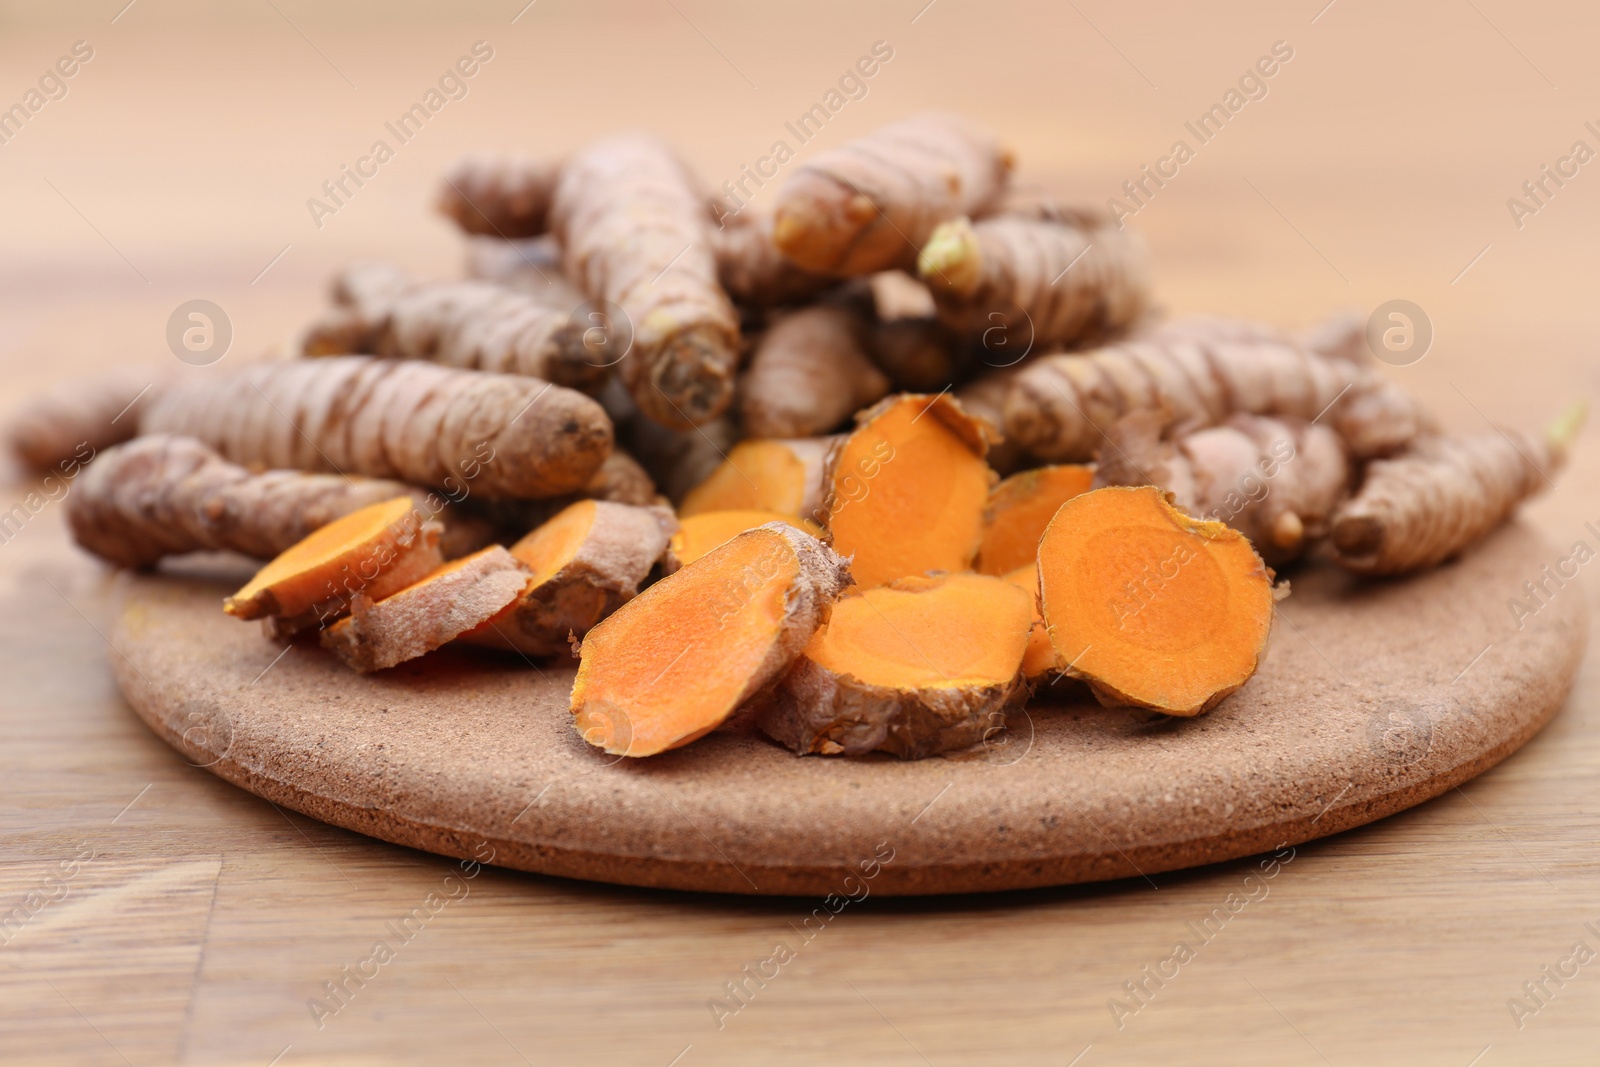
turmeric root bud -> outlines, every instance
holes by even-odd
[[[1038,549],[1042,613],[1052,646],[1065,674],[1085,680],[1102,704],[1140,706],[1177,716],[1194,716],[1211,709],[1254,675],[1269,634],[1274,608],[1272,574],[1242,535],[1222,523],[1194,520],[1169,504],[1159,488],[1102,488],[1066,501],[1050,524]]]

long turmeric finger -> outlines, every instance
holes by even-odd
[[[887,126],[811,158],[783,184],[775,204],[774,243],[796,264],[813,272],[845,276],[914,265],[918,251],[941,221],[979,213],[1003,191],[1013,160],[990,133],[956,116],[931,111]]]
[[[525,156],[471,155],[457,160],[447,171],[438,190],[435,207],[468,234],[494,235],[505,238],[532,237],[544,233],[548,226],[548,215],[560,168],[559,161],[533,159]]]
[[[1358,493],[1338,509],[1333,518],[1332,539],[1336,560],[1345,568],[1364,574],[1395,575],[1434,566],[1474,544],[1506,520],[1523,500],[1543,489],[1563,463],[1584,416],[1580,405],[1543,437],[1516,430],[1426,437],[1396,459],[1373,462]]]
[[[141,432],[166,432],[196,437],[231,461],[249,466],[396,477],[413,484],[492,497],[550,497],[581,489],[610,452],[613,430],[601,406],[580,393],[527,377],[476,372],[411,361],[386,361],[350,356],[254,364],[230,373],[202,375],[167,388],[140,418]]]
[[[794,515],[761,510],[730,510],[726,511],[709,511],[681,518],[668,546],[667,569],[671,571],[695,561],[743,532],[775,522],[787,523],[815,537],[823,537],[823,530],[812,521]]]
[[[948,397],[899,393],[860,415],[857,427],[834,452],[824,483],[827,495],[824,510],[836,550],[852,559],[852,574],[864,589],[935,570],[958,571],[969,569],[982,537],[984,507],[993,475],[984,460],[986,445],[984,429]]]
[[[1143,706],[1174,716],[1198,716],[1241,687],[1255,673],[1269,634],[1274,608],[1272,574],[1242,535],[1222,523],[1194,520],[1166,502],[1161,489],[1147,487],[1098,489],[1066,502],[1052,521],[1039,547],[1041,606],[1049,637],[1065,674],[1086,680],[1102,704]]]
[[[726,460],[684,497],[678,513],[685,518],[713,511],[767,511],[789,516],[815,516],[822,503],[822,485],[827,456],[841,439],[836,436],[781,440],[753,439],[742,441],[728,452]]]
[[[26,399],[7,419],[6,436],[12,453],[33,470],[72,476],[101,450],[133,438],[138,432],[140,414],[157,396],[168,374],[159,370],[121,366],[105,373],[67,380]]]
[[[563,169],[551,210],[553,227],[563,246],[567,273],[591,298],[619,305],[631,328],[632,346],[616,367],[642,413],[668,427],[682,428],[702,425],[723,413],[732,401],[739,350],[738,317],[720,285],[710,244],[708,213],[684,164],[662,142],[645,135],[631,134],[607,137],[578,152]]]
[[[1224,424],[1164,439],[1159,415],[1140,413],[1124,418],[1111,428],[1096,476],[1096,485],[1155,485],[1172,493],[1176,504],[1195,516],[1225,523],[1245,534],[1265,561],[1276,567],[1294,560],[1308,544],[1325,536],[1334,508],[1349,489],[1350,469],[1339,436],[1323,424],[1236,414]]]
[[[828,617],[835,599],[850,582],[848,566],[824,544],[789,525],[774,524],[744,533],[642,592],[593,629],[580,645],[580,663],[571,698],[575,727],[587,742],[615,755],[648,756],[687,744],[716,728],[788,666]]]
[[[244,620],[272,615],[291,618],[317,611],[327,615],[334,604],[341,614],[358,595],[379,600],[420,579],[443,563],[437,547],[439,526],[426,521],[408,496],[366,506],[321,527],[264,565],[241,590],[224,601],[223,611]]]
[[[123,567],[146,567],[165,556],[203,550],[230,550],[265,560],[276,556],[333,520],[368,505],[408,495],[425,514],[446,523],[444,542],[447,555],[460,555],[488,541],[488,526],[458,512],[437,495],[392,480],[280,471],[256,473],[228,462],[194,439],[154,433],[102,452],[79,479],[66,501],[68,523],[79,546]]]
[[[1005,714],[1027,697],[1021,668],[1033,617],[1032,598],[1014,585],[994,577],[966,574],[906,579],[840,601],[827,624],[818,631],[760,708],[758,722],[764,732],[799,753],[858,755],[879,749],[909,760],[969,747],[1004,727]]]
[[[1002,480],[990,492],[984,511],[984,531],[975,566],[980,573],[1000,576],[1035,563],[1040,538],[1061,504],[1094,488],[1095,468],[1079,465],[1057,465],[1024,471]]]
[[[516,536],[545,524],[572,505],[584,500],[605,501],[642,507],[665,503],[650,476],[638,461],[621,449],[614,448],[587,484],[576,493],[538,500],[495,500],[478,502],[475,511],[500,528]],[[447,539],[451,524],[447,521]]]
[[[1091,458],[1102,445],[1102,433],[1121,417],[1139,410],[1166,410],[1173,425],[1191,427],[1217,425],[1233,414],[1244,413],[1327,421],[1341,435],[1353,456],[1363,458],[1391,453],[1409,442],[1429,421],[1418,402],[1372,367],[1320,356],[1286,339],[1216,340],[1201,334],[1160,331],[1141,340],[1128,341],[1082,354],[1040,356],[1019,370],[1005,408],[1005,434],[1034,454],[1051,461],[1081,461]]]
[[[527,570],[502,546],[494,545],[449,563],[401,590],[377,601],[365,596],[356,598],[351,615],[322,631],[319,643],[353,669],[363,673],[389,668],[440,647],[493,616],[517,598],[526,584]]]
[[[569,638],[579,638],[637,594],[662,556],[676,524],[667,508],[637,507],[605,501],[587,500],[575,503],[513,545],[509,552],[531,572],[522,593],[495,615],[459,637],[469,643],[515,650],[534,657],[570,653]]]
[[[884,397],[891,388],[890,381],[870,362],[861,345],[861,325],[847,309],[814,305],[780,317],[759,340],[741,383],[740,412],[743,430],[757,438],[797,438],[829,433],[856,411]]]
[[[1143,247],[1130,232],[1116,227],[1109,218],[1085,215],[1070,222],[1001,216],[971,222],[963,218],[940,224],[919,255],[918,270],[935,295],[941,319],[954,330],[976,338],[997,329],[1032,346],[1081,345],[1121,334],[1142,315],[1149,302],[1149,282]]]

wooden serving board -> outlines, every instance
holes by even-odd
[[[148,726],[191,761],[258,795],[324,821],[406,846],[548,874],[645,886],[751,894],[858,894],[864,878],[876,893],[908,895],[1007,889],[1137,876],[1251,854],[1349,829],[1425,801],[1493,766],[1532,737],[1561,707],[1580,661],[1588,618],[1580,591],[1560,592],[1519,630],[1506,603],[1559,554],[1527,527],[1511,525],[1461,561],[1404,582],[1359,583],[1326,566],[1296,572],[1260,673],[1211,714],[1190,721],[1097,706],[1071,682],[1035,702],[989,745],[919,762],[793,756],[738,720],[685,749],[641,761],[618,760],[588,746],[573,732],[566,704],[573,668],[452,649],[375,676],[356,676],[313,646],[283,651],[253,626],[225,619],[218,606],[229,582],[171,575],[129,578],[117,605],[112,663],[125,696]]]

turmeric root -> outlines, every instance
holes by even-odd
[[[1038,550],[1042,614],[1063,673],[1086,681],[1102,704],[1148,707],[1169,715],[1193,716],[1209,710],[1253,676],[1267,640],[1274,611],[1272,574],[1242,535],[1222,523],[1193,519],[1169,504],[1159,488],[1101,488],[1067,501],[1051,521]]]
[[[553,236],[547,234],[536,238],[506,240],[495,237],[469,237],[466,242],[465,273],[468,278],[492,283],[537,297],[548,303],[565,305],[569,310],[580,305],[585,298],[566,276],[561,265],[561,249]]]
[[[758,722],[765,733],[799,753],[859,755],[878,749],[909,760],[969,747],[1004,727],[1006,711],[1019,707],[1028,693],[1021,670],[1033,616],[1032,597],[1012,584],[995,577],[962,574],[925,578],[906,578],[840,601],[826,625],[817,632],[759,709]]]
[[[821,516],[823,472],[829,452],[842,438],[820,437],[788,440],[748,439],[731,448],[725,461],[684,497],[678,513],[685,518],[709,512],[762,510],[788,516]]]
[[[1005,425],[1005,409],[1020,367],[1007,367],[986,371],[954,389],[953,394],[969,415],[982,420],[990,426],[990,448],[988,458],[991,467],[1001,475],[1007,475],[1029,464],[1032,458],[1015,440],[1000,433],[1000,429]]]
[[[364,263],[349,268],[335,290],[363,292],[361,298],[333,309],[307,332],[301,343],[306,355],[374,354],[388,358],[425,360],[460,368],[530,376],[573,388],[594,389],[604,381],[617,356],[611,352],[606,330],[590,331],[574,316],[584,299],[569,285],[552,280],[546,291],[535,295],[483,281],[418,281],[403,277],[396,283],[388,265]],[[364,286],[355,279],[377,275],[380,270],[389,274],[387,286]]]
[[[820,154],[803,164],[780,189],[775,206],[774,240],[781,251],[803,269],[846,277],[892,268],[910,268],[937,224],[950,218],[978,214],[1001,194],[1013,163],[992,135],[955,115],[929,112],[892,124]]]
[[[688,744],[716,728],[787,667],[828,617],[834,601],[850,582],[848,566],[825,545],[790,525],[774,524],[746,532],[642,592],[594,628],[580,645],[580,664],[570,698],[575,727],[585,741],[610,753],[643,757]]]
[[[820,538],[824,536],[821,527],[809,520],[794,515],[760,510],[730,510],[726,511],[710,511],[682,518],[671,538],[668,549],[667,568],[669,572],[691,563],[743,532],[776,522],[788,524],[804,530],[809,535]]]
[[[740,341],[737,316],[719,282],[710,243],[708,213],[685,166],[662,142],[644,135],[617,135],[598,141],[578,153],[564,166],[551,207],[552,225],[564,249],[566,273],[592,298],[619,305],[631,325],[632,347],[617,368],[642,413],[667,427],[684,428],[701,425],[721,415],[732,401]]]
[[[437,546],[439,525],[425,521],[409,496],[365,506],[317,529],[266,564],[242,589],[224,601],[224,612],[245,620],[271,616],[294,618],[316,611],[324,615],[342,613],[357,596],[380,600],[424,577],[444,563]]]
[[[934,293],[942,322],[962,335],[987,338],[997,328],[1020,350],[1025,343],[1037,348],[1102,341],[1122,333],[1143,314],[1150,296],[1144,250],[1130,232],[1116,227],[1109,218],[1087,214],[1061,221],[1001,216],[974,222],[962,217],[938,226],[919,255],[918,271]]]
[[[666,504],[646,470],[628,453],[614,448],[584,488],[576,493],[540,500],[498,500],[481,502],[475,509],[496,526],[515,537],[544,524],[569,507],[583,500],[606,501],[638,507]],[[447,541],[450,533],[450,525],[447,521]]]
[[[858,416],[858,426],[835,450],[823,482],[827,493],[824,509],[836,550],[851,559],[852,574],[864,589],[934,570],[961,571],[969,569],[982,537],[984,508],[993,475],[984,460],[986,442],[983,425],[973,420],[949,397],[899,393]]]
[[[447,171],[438,191],[436,208],[468,234],[490,234],[505,238],[536,237],[547,230],[550,207],[560,168],[560,162],[516,156],[473,155],[461,158]]]
[[[984,530],[975,567],[980,573],[1001,576],[1030,565],[1036,560],[1039,541],[1060,505],[1094,487],[1095,469],[1086,466],[1058,465],[1024,471],[1002,480],[990,491],[984,511]]]
[[[550,497],[582,489],[612,448],[611,424],[598,404],[580,393],[527,377],[476,372],[411,361],[387,361],[351,356],[250,365],[229,374],[201,376],[167,388],[140,420],[141,433],[166,432],[196,437],[231,461],[249,466],[396,477],[413,484],[492,497]]]
[[[430,652],[492,617],[517,598],[527,582],[527,571],[503,546],[493,545],[439,568],[408,587],[376,601],[364,595],[356,598],[351,614],[321,632],[320,644],[360,674],[388,668]]]
[[[1095,485],[1155,485],[1172,493],[1175,503],[1193,515],[1225,523],[1244,534],[1267,563],[1279,567],[1297,558],[1306,545],[1325,536],[1333,509],[1349,488],[1350,471],[1339,436],[1322,424],[1237,414],[1223,424],[1163,440],[1160,415],[1144,412],[1125,417],[1110,429],[1096,476]]]
[[[864,334],[866,353],[897,389],[918,392],[937,392],[953,384],[962,377],[970,359],[955,335],[937,319],[933,296],[927,286],[902,270],[872,273],[845,290],[845,302],[856,307],[867,322]]]
[[[1581,406],[1569,413],[1542,437],[1516,430],[1425,437],[1397,458],[1373,462],[1358,493],[1338,508],[1333,517],[1332,537],[1335,559],[1345,568],[1362,574],[1391,575],[1423,569],[1447,560],[1487,535],[1513,513],[1520,502],[1542,489],[1563,463],[1585,415]]]
[[[767,307],[801,303],[816,297],[836,282],[831,277],[806,271],[785,257],[773,243],[773,217],[766,212],[751,208],[738,214],[725,214],[720,225],[710,229],[709,234],[721,284],[737,303],[754,307]]]
[[[845,309],[819,305],[797,310],[781,318],[761,336],[741,383],[740,412],[744,431],[757,438],[807,437],[831,432],[857,410],[884,397],[892,385],[862,351],[857,320]]]
[[[742,436],[735,420],[730,417],[723,417],[701,426],[683,430],[669,429],[648,418],[636,417],[626,425],[629,450],[641,463],[664,495],[674,502],[683,500],[688,492],[705,480],[725,461],[729,453]]]
[[[1037,604],[1039,584],[1037,562],[1031,562],[1002,576],[1004,580],[1027,593],[1033,606],[1033,619],[1022,662],[1023,673],[1028,682],[1034,682],[1059,671],[1061,666]]]
[[[441,546],[447,555],[461,555],[488,542],[489,527],[460,514],[437,495],[390,480],[278,471],[256,474],[220,458],[214,451],[192,439],[155,433],[109,449],[97,457],[66,499],[67,521],[79,546],[123,568],[149,566],[165,556],[204,550],[227,550],[270,560],[333,520],[368,505],[410,495],[420,511],[447,523]]]
[[[73,474],[99,451],[133,438],[138,432],[140,414],[158,394],[167,375],[152,369],[121,367],[105,373],[66,381],[27,399],[8,419],[7,436],[13,455],[35,471]]]
[[[668,538],[677,525],[668,509],[656,507],[643,508],[605,501],[587,500],[575,503],[512,546],[509,552],[532,573],[520,595],[493,617],[460,636],[463,642],[515,650],[532,657],[570,653],[569,637],[579,638],[636,595],[667,548]]]
[[[1197,333],[1161,330],[1140,341],[1128,341],[1082,354],[1061,354],[1037,358],[1019,370],[1005,409],[1005,433],[1032,453],[1051,462],[1089,460],[1100,447],[1103,430],[1131,411],[1166,409],[1173,425],[1188,428],[1216,425],[1237,412],[1330,422],[1357,459],[1387,454],[1405,445],[1429,421],[1417,401],[1372,367],[1326,358],[1285,340],[1212,340]]]

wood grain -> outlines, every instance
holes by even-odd
[[[162,333],[172,308],[196,296],[222,303],[236,326],[231,361],[277,343],[316,314],[330,272],[353,256],[391,255],[424,275],[454,272],[460,245],[424,207],[445,163],[467,148],[570,149],[598,130],[638,125],[666,133],[719,185],[758,157],[878,39],[896,55],[803,153],[925,106],[954,106],[1001,129],[1030,177],[1099,203],[1155,159],[1277,39],[1291,42],[1296,58],[1131,221],[1152,245],[1162,301],[1174,311],[1236,311],[1299,327],[1334,307],[1408,298],[1428,309],[1438,337],[1425,360],[1392,372],[1463,429],[1493,418],[1532,427],[1595,386],[1592,245],[1600,208],[1588,167],[1517,229],[1505,201],[1585,133],[1600,74],[1588,57],[1600,16],[1589,6],[1274,4],[1159,5],[911,4],[533,6],[513,25],[517,4],[346,11],[285,0],[216,17],[199,3],[141,1],[119,18],[102,4],[9,5],[0,100],[11,102],[76,39],[92,41],[97,57],[0,152],[0,353],[4,401],[75,371],[118,362],[172,365]],[[119,701],[106,658],[106,576],[66,544],[52,504],[0,547],[0,906],[9,911],[87,841],[99,854],[0,956],[0,1061],[79,1064],[538,1063],[667,1063],[1096,1064],[1591,1064],[1600,1028],[1600,971],[1587,966],[1519,1029],[1506,1003],[1600,921],[1595,812],[1600,810],[1600,690],[1586,667],[1565,711],[1521,752],[1458,791],[1379,823],[1307,846],[1119,1030],[1106,1003],[1241,887],[1255,860],[1078,889],[850,905],[719,1029],[706,1003],[789,938],[817,902],[703,897],[484,870],[320,1027],[307,1005],[459,867],[288,814],[182,762]],[[493,42],[496,60],[319,230],[304,204],[477,38]],[[1552,543],[1569,546],[1600,520],[1600,450],[1589,435],[1560,486],[1528,512]],[[1585,574],[1557,597],[1593,597]],[[1,512],[31,488],[13,476]]]

